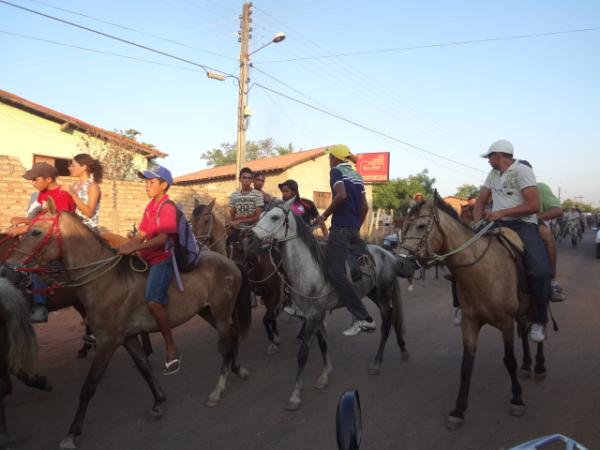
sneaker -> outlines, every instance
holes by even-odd
[[[292,304],[289,305],[284,307],[283,309],[286,313],[292,317],[297,317],[302,318],[305,316],[304,315],[299,309],[296,305]]]
[[[45,305],[41,304],[36,304],[33,309],[33,311],[30,318],[30,322],[33,323],[46,323],[48,320],[48,311]]]
[[[354,336],[358,335],[362,331],[372,332],[376,329],[376,325],[374,321],[356,320],[352,325],[352,326],[343,332],[343,336]]]
[[[565,297],[563,289],[556,283],[553,283],[552,288],[552,294],[551,301],[554,302],[561,302],[565,300]]]
[[[534,342],[539,343],[543,342],[546,338],[545,330],[545,326],[543,324],[539,323],[532,323],[530,327],[529,334],[529,339]]]
[[[456,308],[453,319],[453,325],[456,326],[461,326],[462,322],[462,309],[460,308]]]

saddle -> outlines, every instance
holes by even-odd
[[[513,259],[518,256],[522,256],[524,251],[524,245],[518,234],[513,230],[507,227],[500,227],[490,230],[489,234],[497,236],[499,240],[507,249],[513,258]]]
[[[363,275],[373,277],[374,273],[375,263],[371,254],[369,253],[363,253],[363,246],[350,246],[346,259],[348,265],[350,269],[351,278],[353,282],[360,281]]]

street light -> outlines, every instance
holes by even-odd
[[[251,52],[250,52],[248,56],[253,54],[261,50],[267,46],[273,43],[278,43],[284,40],[285,40],[286,36],[285,33],[281,32],[277,32],[272,39],[272,40],[266,43],[257,49]]]

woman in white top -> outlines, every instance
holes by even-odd
[[[79,178],[78,182],[72,185],[70,189],[71,194],[76,206],[76,213],[89,228],[98,233],[98,217],[100,205],[101,191],[99,184],[102,180],[103,174],[103,167],[100,161],[93,158],[88,154],[78,154],[72,160],[69,165],[69,171],[72,176]]]

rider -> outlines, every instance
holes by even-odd
[[[82,220],[84,224],[97,233],[99,232],[99,221],[98,223],[101,194],[101,190],[99,185],[102,181],[103,173],[103,167],[101,162],[95,159],[88,154],[83,153],[75,156],[70,163],[68,168],[71,176],[79,178],[78,182],[72,185],[70,189],[71,195],[73,200],[76,205],[76,213]]]
[[[567,222],[572,221],[570,220],[576,221],[577,225],[578,234],[581,239],[582,236],[583,224],[581,211],[577,208],[577,205],[572,205],[570,209],[571,210],[566,213],[566,216]],[[565,229],[565,235],[566,233],[566,227]]]
[[[543,342],[545,338],[545,325],[548,319],[547,308],[551,295],[551,281],[552,273],[548,253],[538,232],[536,214],[540,208],[537,184],[532,169],[513,158],[514,149],[508,140],[500,140],[493,143],[487,152],[480,156],[488,159],[492,169],[479,193],[474,209],[474,220],[478,222],[484,215],[484,206],[491,196],[493,200],[493,210],[485,213],[485,219],[499,222],[517,232],[524,245],[524,261],[528,279],[528,284],[534,304],[534,320],[530,327],[529,338],[535,342]]]
[[[75,204],[68,192],[64,191],[56,181],[58,174],[58,170],[54,167],[46,162],[34,163],[30,170],[26,172],[23,176],[26,180],[31,180],[34,187],[38,192],[36,203],[40,208],[45,200],[52,198],[55,204],[57,212],[64,211],[75,212]],[[32,323],[44,323],[48,321],[48,311],[46,305],[48,298],[45,294],[38,292],[33,294],[34,305],[31,317],[30,319]],[[35,212],[28,217],[13,217],[11,220],[11,227],[7,233],[13,236],[17,236],[25,233],[34,219],[36,213],[40,209],[34,208]],[[39,291],[49,286],[40,278],[38,274],[32,274],[31,280],[33,289]]]
[[[230,197],[229,205],[230,211],[230,221],[225,225],[235,231],[228,235],[227,242],[227,248],[239,239],[239,231],[240,225],[247,226],[251,226],[257,222],[264,208],[264,198],[262,192],[252,188],[253,172],[247,167],[240,169],[239,178],[241,189],[232,193]]]
[[[279,184],[278,186],[282,194],[282,198],[284,201],[288,201],[293,198],[294,200],[290,207],[293,212],[301,217],[307,225],[312,226],[319,216],[319,214],[315,204],[310,200],[305,198],[301,198],[299,192],[298,184],[295,180],[291,179]],[[325,238],[328,238],[328,231],[324,223],[320,223],[320,228]]]
[[[269,194],[263,191],[263,187],[265,182],[265,173],[258,171],[253,173],[253,185],[254,189],[261,192],[263,199],[264,205],[268,205],[272,200],[272,196]]]
[[[145,209],[139,228],[138,234],[118,248],[118,254],[130,254],[139,251],[141,257],[147,261],[150,267],[146,284],[145,297],[147,307],[157,323],[166,344],[166,360],[163,375],[169,375],[178,372],[181,367],[181,360],[172,335],[171,326],[167,309],[168,301],[168,291],[174,276],[174,271],[170,250],[165,246],[170,237],[174,242],[177,234],[176,209],[166,193],[173,183],[173,179],[169,170],[159,165],[142,172],[138,172],[138,176],[144,179],[146,192],[150,200]]]
[[[350,246],[362,246],[364,254],[369,254],[366,246],[360,237],[359,231],[368,211],[368,207],[362,178],[346,160],[354,158],[347,146],[339,144],[330,147],[325,151],[329,153],[330,173],[330,184],[332,192],[332,202],[314,224],[322,225],[331,214],[332,224],[327,242],[327,253],[326,257],[330,280],[340,300],[354,316],[354,322],[351,327],[342,333],[346,336],[354,336],[363,331],[373,331],[376,327],[375,323],[360,300],[346,274],[346,259]]]

